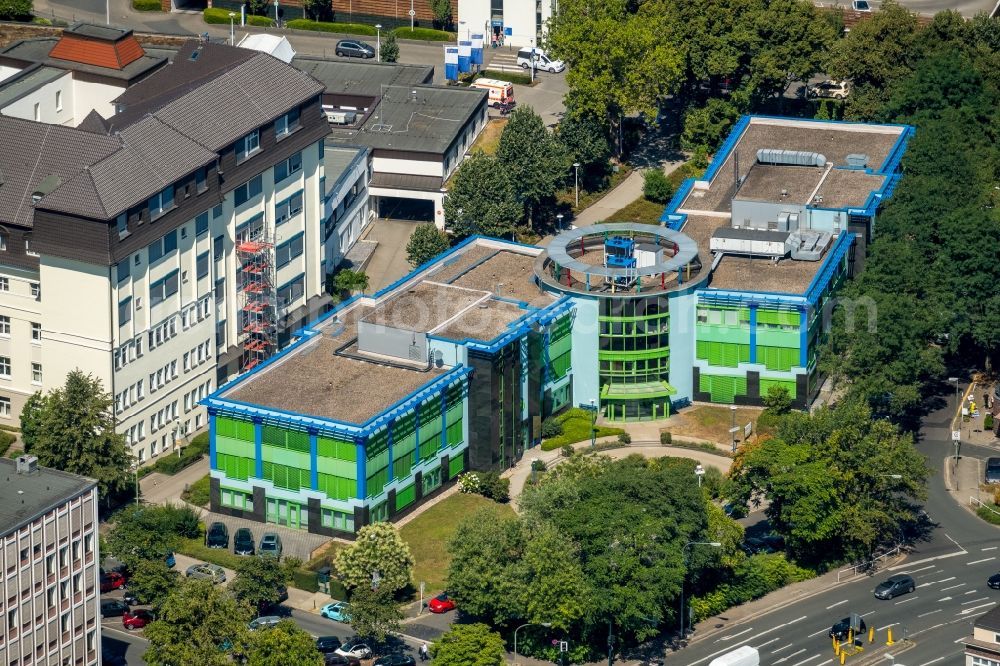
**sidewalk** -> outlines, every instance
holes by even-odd
[[[156,472],[149,474],[139,480],[141,496],[144,501],[151,504],[171,504],[182,505],[181,493],[192,484],[209,473],[209,461],[207,455],[193,464],[172,476]]]
[[[599,223],[642,196],[644,180],[642,169],[635,169],[625,180],[599,200],[589,207],[578,213],[572,223],[577,227],[593,225]],[[682,164],[682,161],[669,161],[664,163],[663,169],[665,174],[669,174]]]

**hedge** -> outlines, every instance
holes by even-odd
[[[762,597],[769,593],[793,583],[809,579],[815,576],[815,572],[800,567],[788,561],[783,554],[760,554],[749,557],[734,569],[728,580],[706,595],[693,597],[690,602],[696,623],[730,608]]]
[[[132,0],[132,8],[138,11],[162,11],[162,7],[159,0]]]
[[[307,19],[294,19],[285,22],[285,27],[292,29],[336,33],[372,36],[376,36],[376,29],[370,25],[351,23],[344,23],[324,22]]]
[[[1000,516],[997,512],[1000,508],[995,505],[979,505],[976,510],[976,514],[985,521],[995,525],[1000,525]]]
[[[203,18],[206,23],[211,24],[222,24],[226,25],[230,24],[230,9],[213,7],[203,10]],[[264,16],[249,15],[246,22],[250,25],[261,27],[274,27],[274,20]],[[233,12],[238,18],[239,12]],[[146,0],[136,0],[141,2]]]
[[[235,570],[245,558],[224,549],[210,548],[204,544],[204,536],[195,538],[179,538],[175,548],[176,552],[186,555],[200,561],[216,564],[225,568]]]
[[[200,507],[204,507],[208,505],[210,501],[210,475],[206,475],[192,484],[182,492],[181,497],[186,502]]]
[[[275,20],[262,16],[251,15],[247,17],[247,23],[252,26],[261,27],[275,27]]]
[[[11,446],[16,439],[14,435],[8,432],[0,431],[0,457],[6,455]]]
[[[208,432],[197,435],[187,446],[181,449],[180,455],[168,455],[159,459],[153,464],[140,468],[138,476],[143,477],[154,472],[158,472],[170,475],[175,474],[201,459],[209,450]]]
[[[428,41],[450,42],[456,40],[456,33],[428,28],[415,28],[411,30],[409,27],[399,27],[393,31],[398,38],[415,40]]]
[[[514,73],[502,71],[490,70],[483,70],[478,78],[490,78],[505,81],[516,84],[523,85],[532,85],[531,75],[523,74],[514,72]]]

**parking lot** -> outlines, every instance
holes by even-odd
[[[232,540],[237,529],[247,527],[253,532],[255,546],[259,544],[262,537],[265,533],[275,533],[280,537],[283,549],[282,558],[293,557],[306,562],[310,560],[314,551],[326,545],[330,541],[329,537],[310,533],[304,530],[294,529],[273,524],[265,524],[250,520],[236,518],[204,510],[201,515],[201,520],[208,526],[215,522],[220,522],[227,526],[229,537],[228,551],[233,552],[233,545]],[[177,565],[180,571],[180,560]]]

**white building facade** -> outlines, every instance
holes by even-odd
[[[487,47],[493,38],[503,37],[503,44],[517,47],[541,45],[546,30],[547,22],[558,9],[558,0],[458,0],[459,39],[468,39],[470,34],[484,32]]]

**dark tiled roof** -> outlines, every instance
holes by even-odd
[[[109,125],[105,119],[95,110],[91,110],[83,120],[77,125],[77,129],[93,133],[107,135],[109,132]]]
[[[985,629],[997,632],[1000,632],[1000,604],[975,620],[974,625],[977,628]]]
[[[0,223],[31,227],[33,220],[32,196],[35,190],[48,176],[56,175],[64,184],[59,191],[88,165],[95,163],[113,153],[121,144],[116,138],[95,134],[64,126],[43,124],[11,117],[0,116],[0,173]]]
[[[53,469],[38,467],[36,471],[28,474],[20,474],[16,472],[16,461],[0,457],[0,537],[8,535],[41,516],[92,489],[97,483],[92,479]]]

